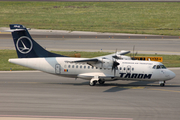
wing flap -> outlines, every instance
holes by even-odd
[[[10,32],[21,31],[25,31],[25,29],[12,29],[11,30],[7,30],[5,31]]]

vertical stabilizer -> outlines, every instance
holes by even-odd
[[[17,52],[18,58],[28,58],[45,57],[67,57],[65,56],[53,53],[50,52],[46,50],[42,47],[35,41],[32,38],[25,26],[18,24],[10,24],[10,30],[12,33],[12,35],[15,47]]]

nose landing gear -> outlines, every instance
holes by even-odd
[[[165,86],[165,81],[159,81],[160,86],[163,87]]]

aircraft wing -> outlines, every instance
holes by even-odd
[[[130,51],[128,51],[122,50],[122,51],[111,54],[103,56],[96,57],[94,58],[101,59],[107,59],[112,60],[112,57],[115,58],[119,55],[124,55],[130,53]]]
[[[131,51],[126,51],[122,50],[124,51],[114,53],[112,54],[107,55],[93,58],[89,58],[81,60],[71,61],[73,63],[80,63],[85,64],[83,63],[88,64],[90,64],[88,65],[99,67],[103,67],[103,66],[107,68],[112,68],[113,63],[114,61],[113,62],[112,58],[119,59],[120,56],[121,58],[121,55],[124,55],[130,52]]]
[[[86,59],[82,60],[72,61],[70,62],[81,63],[85,63],[94,64],[103,62],[102,59],[107,59],[112,60],[112,56],[114,58],[118,55],[124,55],[130,53],[130,51],[121,50],[123,51],[119,52],[118,52],[111,54],[103,56],[101,56],[93,58]]]
[[[101,60],[94,58],[96,59],[92,58],[88,58],[90,59],[79,60],[75,61],[71,61],[71,62],[78,63],[85,63],[90,65],[95,64],[102,61],[99,61]]]

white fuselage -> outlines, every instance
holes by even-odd
[[[160,68],[160,69],[153,66],[163,65],[162,64],[162,63],[152,61],[148,61],[128,60],[116,60],[119,64],[116,69],[117,70],[113,70],[107,65],[103,65],[100,67],[90,65],[86,64],[76,63],[70,62],[72,61],[79,60],[83,60],[87,58],[79,58],[59,57],[50,57],[48,58],[25,58],[9,59],[9,62],[27,67],[45,72],[66,77],[79,78],[91,80],[94,76],[98,76],[98,78],[104,80],[104,81],[113,80],[120,80],[147,81],[164,81],[169,80],[175,77],[175,74],[171,71],[165,68]]]

